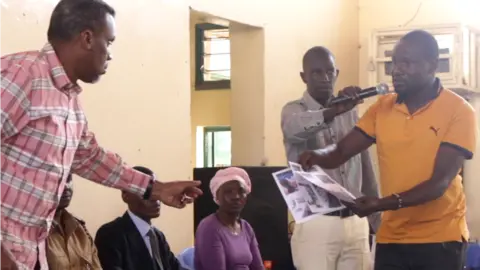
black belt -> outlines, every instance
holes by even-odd
[[[325,215],[330,216],[337,216],[341,218],[344,218],[353,216],[354,214],[350,209],[346,208],[339,210],[325,214]]]

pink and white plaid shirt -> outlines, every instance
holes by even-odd
[[[87,130],[87,122],[78,97],[82,89],[69,80],[51,45],[47,44],[41,51],[30,51],[5,56],[1,58],[1,225],[2,245],[11,251],[20,270],[33,269],[38,256],[42,269],[48,269],[45,253],[45,241],[52,223],[55,211],[70,171],[84,178],[94,181],[103,185],[125,190],[142,195],[147,187],[150,177],[134,170],[124,164],[119,156],[100,147],[93,134]]]

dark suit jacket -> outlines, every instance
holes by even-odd
[[[103,225],[97,232],[95,239],[95,243],[97,247],[99,259],[104,270],[155,270],[152,259],[143,239],[127,212],[122,216],[109,223]],[[164,270],[176,270],[180,269],[179,263],[175,256],[171,251],[163,233],[155,228],[156,233],[159,241],[159,248]]]

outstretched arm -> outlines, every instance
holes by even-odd
[[[192,203],[195,198],[202,194],[202,191],[198,188],[200,181],[174,181],[164,182],[154,181],[151,176],[142,173],[133,169],[122,161],[120,156],[101,147],[97,142],[93,133],[85,129],[74,158],[72,166],[72,172],[82,177],[106,186],[128,191],[150,200],[159,200],[163,203],[171,207],[182,208],[187,204]]]
[[[355,127],[348,135],[341,140],[338,144],[334,144],[324,148],[313,151],[307,151],[301,154],[299,162],[305,169],[309,169],[311,166],[316,165],[326,169],[333,169],[338,167],[354,156],[368,149],[375,141],[368,137],[359,129]]]
[[[361,152],[362,174],[362,188],[361,190],[364,195],[369,196],[374,196],[378,197],[379,195],[379,191],[378,186],[375,175],[371,158],[369,151],[370,150],[366,150],[362,152]]]
[[[282,108],[281,123],[282,130],[285,140],[289,141],[292,143],[300,143],[315,135],[322,129],[327,128],[326,124],[332,121],[336,116],[344,113],[354,108],[357,104],[361,102],[358,98],[357,93],[362,90],[359,87],[349,86],[339,92],[339,96],[352,96],[351,100],[347,102],[343,102],[329,107],[315,110],[306,110],[301,104],[294,102],[289,103]]]
[[[281,121],[281,127],[285,140],[295,143],[300,143],[317,134],[321,130],[327,127],[326,123],[332,121],[336,114],[335,110],[331,109],[311,110],[305,111],[300,104],[294,103],[289,103],[282,108]]]
[[[101,147],[98,143],[94,134],[85,128],[77,150],[75,154],[74,161],[72,165],[72,172],[82,177],[101,184],[119,189],[125,190],[138,195],[143,196],[147,186],[151,180],[150,176],[139,172],[126,165],[123,161],[120,156]]]
[[[378,100],[374,105],[373,104],[361,118],[354,129],[347,134],[339,143],[328,146],[325,148],[312,151],[308,151],[302,154],[299,161],[305,169],[309,169],[311,166],[316,165],[326,169],[333,169],[338,167],[354,156],[368,149],[373,144],[376,142],[376,115],[380,104]]]

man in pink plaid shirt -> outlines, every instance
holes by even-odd
[[[106,72],[108,63],[111,59],[109,48],[115,38],[114,9],[101,0],[61,0],[53,11],[48,32],[48,43],[39,51],[31,51],[7,55],[1,58],[1,223],[2,269],[10,264],[13,269],[48,269],[45,253],[45,241],[52,223],[55,210],[70,172],[103,185],[136,193],[147,199],[160,200],[167,205],[181,208],[201,194],[198,181],[175,181],[162,183],[125,165],[119,156],[100,147],[93,133],[88,130],[87,122],[78,97],[81,91],[77,80],[93,84]]]

